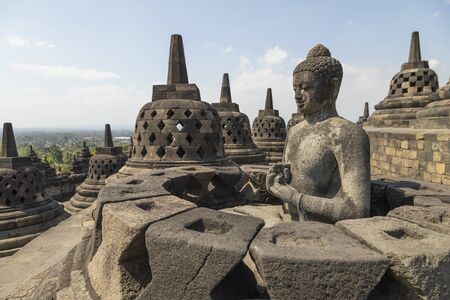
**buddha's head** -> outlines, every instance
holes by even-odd
[[[298,110],[306,115],[310,115],[318,112],[329,106],[334,106],[338,95],[343,75],[342,67],[339,61],[331,57],[330,51],[324,45],[318,44],[309,51],[306,59],[297,65],[293,74],[293,86],[295,93],[295,97],[298,108]]]

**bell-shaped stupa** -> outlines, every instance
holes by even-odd
[[[220,118],[225,154],[238,164],[251,164],[264,162],[266,156],[264,152],[258,148],[253,142],[251,134],[251,129],[249,120],[246,114],[240,112],[238,104],[232,102],[229,78],[228,74],[226,72],[223,76],[220,100],[220,103],[212,103],[212,107],[217,110]]]
[[[90,152],[89,148],[86,143],[86,141],[83,141],[83,146],[80,151],[80,152],[77,157],[77,160],[80,161],[83,167],[83,173],[88,173],[89,169],[89,162],[92,155]]]
[[[278,110],[274,110],[273,107],[272,90],[268,87],[266,97],[265,108],[264,110],[260,110],[258,115],[253,122],[252,127],[253,140],[255,144],[267,154],[266,161],[272,163],[277,162],[281,162],[283,155],[284,145],[286,137],[286,127],[285,122],[279,115]]]
[[[430,102],[429,95],[438,89],[438,78],[435,72],[429,68],[428,61],[422,60],[419,37],[419,32],[413,32],[412,35],[408,62],[403,64],[400,71],[391,80],[388,96],[375,106],[375,112],[368,119],[363,126],[378,127],[413,127],[416,117],[417,112],[423,109]]]
[[[208,103],[201,101],[200,92],[196,84],[189,84],[184,54],[183,41],[181,35],[172,35],[171,39],[167,85],[153,85],[152,101],[144,105],[140,111],[136,120],[132,155],[124,168],[120,172],[121,176],[134,174],[143,169],[154,168],[161,168],[192,165],[213,166],[222,166],[232,164],[231,160],[225,157],[219,117],[217,112]]]
[[[105,124],[104,147],[96,147],[96,154],[90,158],[88,175],[82,184],[76,188],[77,193],[72,197],[66,207],[71,212],[77,212],[90,206],[96,199],[101,188],[105,185],[105,179],[114,174],[124,165],[127,160],[127,156],[122,151],[122,147],[114,147],[113,142],[110,125]]]
[[[363,125],[367,120],[369,116],[369,106],[368,102],[365,102],[364,106],[364,110],[363,115],[358,118],[357,124],[359,125]]]
[[[295,125],[299,123],[304,120],[304,116],[303,113],[299,112],[295,112],[297,113],[292,113],[291,117],[288,122],[287,127],[287,131],[288,131]]]
[[[14,253],[31,240],[50,227],[58,223],[63,217],[63,206],[51,198],[45,191],[43,176],[39,170],[33,165],[30,157],[19,157],[17,151],[13,129],[11,123],[4,123],[3,130],[2,148],[0,158],[0,257],[10,255]]]
[[[417,119],[415,125],[416,128],[444,129],[450,129],[450,78],[447,83],[436,91],[436,92],[429,95],[429,99],[432,101],[422,110],[417,113]]]

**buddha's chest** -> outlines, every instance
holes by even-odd
[[[294,185],[307,185],[311,189],[321,188],[328,183],[337,171],[337,163],[334,152],[332,151],[333,143],[328,133],[313,131],[305,131],[297,130],[297,132],[289,132],[290,136],[285,151],[285,162],[290,163],[292,176]]]

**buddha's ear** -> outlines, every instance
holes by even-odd
[[[335,99],[337,98],[340,88],[341,80],[339,78],[333,77],[332,79],[331,77],[330,84],[332,90],[333,96],[334,100]]]

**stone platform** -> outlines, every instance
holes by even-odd
[[[403,128],[382,128],[364,127],[370,138],[371,156],[371,170],[373,175],[383,175],[405,177],[416,179],[439,184],[450,185],[450,129],[425,129]]]

